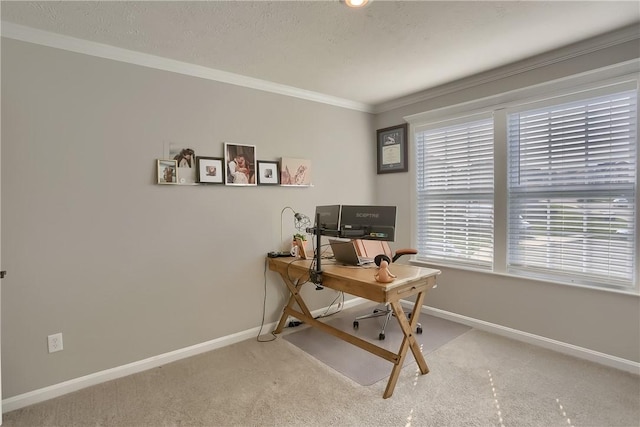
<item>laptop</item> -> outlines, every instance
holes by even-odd
[[[372,263],[374,262],[373,258],[359,257],[352,240],[329,239],[329,242],[334,255],[335,260],[340,263],[347,265],[360,266]]]

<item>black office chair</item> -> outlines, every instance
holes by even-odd
[[[417,254],[417,250],[413,249],[398,249],[394,255],[387,242],[383,241],[363,240],[357,239],[353,241],[359,256],[375,259],[377,266],[384,255],[389,263],[393,263],[399,258],[404,255],[410,255]],[[385,316],[384,323],[378,337],[380,341],[385,339],[385,331],[389,320],[394,314],[390,304],[386,304],[383,308],[375,308],[372,313],[355,317],[353,324],[353,328],[358,329],[360,320],[380,317]],[[416,330],[417,334],[422,334],[422,326],[418,322]],[[412,317],[410,312],[405,312],[408,318]]]

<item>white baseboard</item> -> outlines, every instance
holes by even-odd
[[[4,413],[57,397],[94,385],[161,366],[182,359],[227,346],[247,339],[256,338],[260,330],[260,326],[251,329],[166,353],[124,365],[105,370],[59,383],[2,400],[2,412]],[[363,300],[358,298],[345,301],[343,309],[361,304]],[[273,322],[262,327],[262,333],[267,333],[275,329],[277,322]],[[311,312],[315,316],[324,314],[328,308],[322,308]]]
[[[161,366],[179,360],[223,347],[248,339],[257,337],[261,327],[256,327],[251,329],[152,357],[128,364],[105,370],[5,399],[2,402],[2,412],[7,412],[57,397],[94,385]],[[524,332],[423,305],[421,312],[450,320],[493,333],[553,350],[640,375],[640,363],[635,362]],[[360,298],[355,298],[345,302],[343,310],[367,302]],[[272,331],[275,327],[277,322],[273,322],[262,327],[262,331]],[[322,308],[311,313],[316,316],[324,313],[327,308]],[[412,306],[412,302],[402,301],[404,305]]]
[[[621,370],[640,375],[640,363],[621,358],[570,344],[521,331],[495,324],[438,309],[426,306],[423,306],[421,312],[427,314],[470,326],[477,329],[482,330],[523,342],[535,345],[569,355],[594,362]]]

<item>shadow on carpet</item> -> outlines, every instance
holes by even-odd
[[[332,368],[362,385],[367,386],[389,377],[393,366],[391,362],[374,355],[369,352],[337,338],[316,328],[304,327],[304,329],[284,335],[283,338]],[[352,315],[347,314],[353,310],[346,310],[339,318],[329,319],[325,323],[349,333],[395,353],[399,350],[403,336],[397,321],[394,316],[389,322],[386,329],[384,340],[377,340],[385,317],[360,320],[358,329],[353,329],[353,321],[356,316],[371,313],[372,307],[365,310],[353,311]],[[423,330],[423,334],[414,334],[423,354],[426,355],[471,329],[471,327],[444,319],[424,314],[420,314],[420,322]],[[415,365],[415,360],[409,348],[403,367],[411,364]]]

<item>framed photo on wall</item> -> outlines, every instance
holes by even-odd
[[[256,147],[252,145],[244,145],[225,143],[226,184],[238,186],[256,186],[255,172],[256,162]]]
[[[225,184],[225,172],[224,159],[215,157],[205,157],[197,156],[196,160],[197,182],[205,184]]]
[[[176,160],[177,164],[177,179],[176,183],[182,185],[195,185],[197,181],[196,172],[195,151],[194,149],[184,145],[175,143],[165,143],[165,147],[164,158]]]
[[[291,158],[282,157],[281,160],[280,174],[281,174],[280,182],[282,186],[311,186],[311,162],[309,159]]]
[[[408,148],[407,143],[408,123],[377,130],[377,174],[400,172],[408,172]]]
[[[262,161],[258,160],[257,163],[257,185],[277,185],[280,183],[280,179],[279,166],[278,162],[266,161]]]
[[[167,160],[157,159],[157,184],[177,184],[177,160]]]

